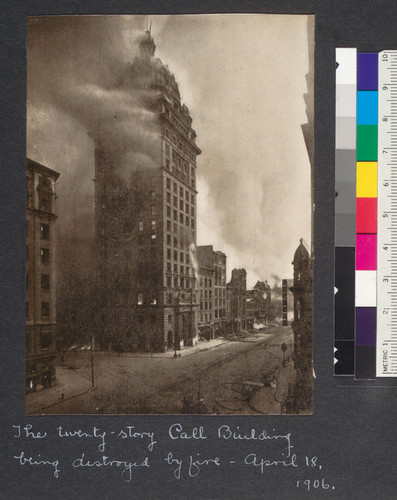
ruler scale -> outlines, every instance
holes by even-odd
[[[352,48],[340,48],[336,50],[335,169],[335,315],[334,374],[344,376],[358,384],[363,382],[378,385],[375,380],[383,378],[382,384],[397,384],[397,50],[390,50],[379,53],[364,53]]]
[[[377,362],[376,377],[397,377],[397,214],[397,51],[384,51],[379,54],[379,93],[378,106],[379,110],[378,131],[378,241],[377,250],[378,254],[377,269]]]

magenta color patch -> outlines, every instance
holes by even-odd
[[[377,266],[377,234],[356,234],[356,270],[376,270]]]

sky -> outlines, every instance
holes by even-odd
[[[292,258],[301,237],[310,249],[311,223],[311,171],[301,127],[307,120],[303,95],[307,92],[306,74],[309,70],[307,16],[275,15],[223,15],[150,16],[151,32],[156,44],[156,54],[176,77],[183,102],[189,107],[201,152],[197,160],[197,245],[212,245],[227,255],[228,279],[234,267],[247,269],[247,287],[252,287],[258,279],[271,282],[292,277]],[[77,228],[83,213],[93,213],[94,141],[90,133],[96,125],[116,116],[125,116],[128,108],[127,125],[145,121],[150,125],[150,118],[134,111],[134,96],[127,96],[114,90],[127,65],[139,53],[137,41],[146,28],[147,19],[143,16],[53,16],[28,19],[27,156],[61,173],[57,187],[57,211],[64,228]],[[128,133],[128,127],[124,127],[119,134]]]

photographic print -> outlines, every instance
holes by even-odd
[[[52,414],[273,414],[312,414],[313,259],[312,212],[314,35],[314,15],[221,14],[215,15],[135,16],[29,16],[27,34],[26,290],[26,414]]]

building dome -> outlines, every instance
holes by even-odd
[[[304,245],[303,244],[303,240],[301,237],[300,242],[300,244],[296,250],[294,255],[293,264],[304,261],[305,260],[309,260],[309,255],[308,251]]]
[[[152,37],[149,30],[141,37],[141,39],[139,45],[141,56],[146,56],[153,57],[155,52],[156,46]]]

